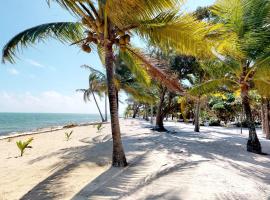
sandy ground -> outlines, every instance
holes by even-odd
[[[184,200],[219,199],[270,200],[270,156],[257,155],[246,152],[245,147],[247,131],[241,136],[239,129],[228,129],[217,127],[202,127],[201,133],[194,133],[192,126],[181,123],[167,122],[166,127],[172,132],[168,133],[158,133],[150,130],[150,126],[147,122],[136,120],[121,120],[121,127],[123,135],[123,141],[129,165],[128,167],[122,169],[110,167],[111,157],[111,145],[110,128],[108,123],[99,134],[96,129],[91,126],[72,128],[74,132],[70,141],[65,141],[64,130],[35,135],[32,145],[33,149],[28,149],[23,157],[18,157],[19,153],[15,143],[18,140],[26,140],[29,136],[0,141],[0,200],[25,199],[41,200],[46,199],[70,199],[74,200],[93,199],[121,199],[125,200],[148,199]],[[260,138],[264,152],[270,153],[270,142],[262,138],[259,130]]]

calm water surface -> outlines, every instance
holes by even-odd
[[[0,134],[1,136],[10,134],[13,132],[22,132],[35,130],[41,128],[46,128],[56,126],[62,126],[71,123],[85,123],[97,121],[100,121],[100,116],[95,114],[77,114],[45,113],[0,113]]]

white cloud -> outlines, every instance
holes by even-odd
[[[8,73],[10,73],[12,75],[18,75],[19,73],[19,71],[14,68],[9,68],[7,69]]]
[[[86,103],[83,101],[83,97],[81,93],[75,93],[71,95],[64,95],[58,92],[54,91],[48,91],[42,92],[38,95],[34,95],[30,92],[26,92],[21,94],[13,93],[2,91],[0,91],[0,112],[36,112],[59,113],[87,113],[98,114],[98,111],[94,102],[93,101]],[[98,100],[101,109],[104,110],[105,106],[104,100]],[[120,109],[119,113],[122,114],[124,110],[125,105],[120,104]]]
[[[42,64],[37,61],[36,61],[32,59],[25,59],[26,62],[31,65],[39,68],[45,68],[45,65]]]
[[[56,68],[52,66],[43,64],[37,61],[32,59],[27,58],[23,60],[26,60],[24,61],[31,65],[38,68],[46,68],[52,71],[56,71]]]

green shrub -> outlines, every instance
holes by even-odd
[[[65,132],[65,136],[67,141],[71,140],[70,139],[72,134],[73,134],[73,130],[71,131],[68,133],[69,132]]]
[[[19,147],[20,152],[20,156],[23,156],[24,153],[26,148],[32,148],[28,145],[33,141],[33,138],[29,138],[28,140],[24,142],[22,141],[21,140],[16,142],[18,149]]]
[[[101,123],[97,125],[97,129],[99,133],[103,128],[104,128],[102,123]]]
[[[212,119],[209,121],[209,126],[221,126],[220,120],[216,120]]]

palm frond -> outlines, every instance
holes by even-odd
[[[90,66],[85,64],[86,65],[82,65],[81,68],[87,69],[91,71],[89,72],[96,74],[101,77],[105,78],[106,76],[104,73]]]
[[[261,65],[261,66],[257,68],[256,73],[253,80],[255,85],[256,90],[258,91],[260,95],[267,97],[270,97],[270,69],[269,64],[265,64],[267,65]]]
[[[141,37],[148,41],[152,45],[157,46],[164,50],[168,50],[173,49],[177,52],[182,54],[193,55],[201,57],[208,57],[212,55],[211,50],[211,43],[209,40],[207,43],[207,35],[212,28],[204,22],[196,20],[193,16],[188,14],[182,15],[178,15],[176,11],[172,11],[168,12],[161,13],[154,18],[150,20],[145,20],[140,22],[140,26],[136,29],[136,33]]]
[[[130,47],[127,47],[127,49],[136,61],[136,62],[141,63],[141,66],[144,66],[146,70],[153,79],[160,82],[163,85],[167,86],[171,91],[176,92],[182,93],[183,91],[183,90],[180,85],[178,79],[171,76],[167,75],[160,69],[156,67],[153,61],[152,61],[139,51]]]
[[[122,86],[122,88],[125,92],[133,97],[137,102],[146,103],[154,103],[155,101],[155,97],[145,90],[145,88],[137,84],[134,84],[130,85],[126,84]]]
[[[238,85],[238,83],[232,80],[223,78],[225,79],[218,79],[210,80],[206,82],[201,84],[194,87],[190,90],[188,92],[190,95],[199,96],[207,94],[218,91],[219,90],[223,87],[231,88]]]
[[[243,2],[246,0],[217,0],[214,6],[213,5],[211,11],[220,18],[221,22],[226,25],[227,30],[233,30],[233,32],[237,33],[238,36],[243,36],[244,32],[244,6]]]
[[[69,42],[71,43],[78,40],[82,39],[83,35],[83,31],[82,27],[79,23],[67,22],[59,22],[57,23],[53,23],[43,24],[26,30],[20,33],[14,37],[4,46],[2,54],[2,60],[3,62],[8,61],[12,63],[16,62],[15,61],[14,58],[16,55],[16,51],[21,48],[25,48],[34,44],[38,42],[43,42],[48,38],[52,38],[57,39],[62,42]]]
[[[91,91],[88,89],[77,89],[76,92],[82,92],[83,94],[83,98],[85,102],[90,101],[90,99]]]
[[[137,26],[140,25],[140,21],[143,19],[150,19],[154,18],[157,14],[158,13],[170,10],[175,9],[181,5],[183,1],[181,0],[157,0],[153,1],[137,0],[131,0],[133,1],[125,0],[120,1],[118,0],[107,0],[106,3],[106,12],[107,12],[110,19],[116,25],[121,29],[125,29],[125,28],[130,26],[131,25]]]
[[[119,55],[120,59],[122,59],[129,70],[135,75],[136,81],[137,81],[147,86],[151,83],[151,79],[149,75],[145,69],[143,67],[142,63],[137,60],[138,59],[134,59],[134,56],[128,51],[120,51]]]

